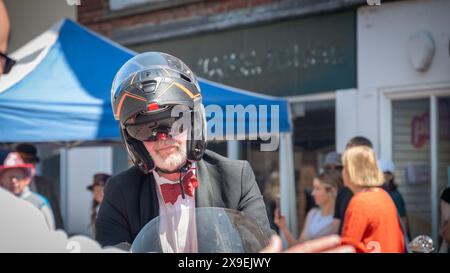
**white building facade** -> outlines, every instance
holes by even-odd
[[[366,136],[374,143],[374,147],[380,158],[392,160],[396,167],[396,181],[405,200],[411,235],[430,234],[436,240],[438,236],[439,214],[439,197],[442,190],[450,185],[450,58],[449,50],[450,32],[450,1],[443,0],[427,1],[418,0],[383,3],[379,6],[360,7],[357,12],[357,88],[350,90],[337,90],[336,95],[336,149],[342,152],[348,139],[356,135]]]

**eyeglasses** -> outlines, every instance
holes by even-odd
[[[16,63],[16,61],[5,54],[1,52],[0,53],[0,59],[3,70],[3,74],[5,74],[9,73],[12,68]]]

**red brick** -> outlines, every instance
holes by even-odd
[[[109,4],[108,0],[82,0],[82,5],[77,8],[77,18],[79,22],[106,35],[110,35],[112,29],[117,28],[127,27],[150,23],[158,24],[180,19],[207,16],[258,6],[277,2],[280,0],[209,0],[201,2],[196,2],[180,6],[142,13],[138,13],[121,17],[110,19],[105,18],[109,11]]]

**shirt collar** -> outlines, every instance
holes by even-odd
[[[161,176],[159,174],[156,170],[152,171],[156,182],[158,185],[165,184],[174,184],[179,183],[179,182],[178,178],[176,181],[172,181]],[[192,166],[194,174],[196,174],[196,169],[195,171],[196,164],[194,163],[193,162]]]

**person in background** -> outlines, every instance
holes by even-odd
[[[47,199],[39,194],[33,192],[28,188],[31,182],[35,171],[33,165],[24,162],[18,153],[13,152],[9,153],[0,169],[0,187],[1,187],[9,191],[18,197],[32,203],[35,207],[39,209],[45,218],[48,226],[51,230],[55,229],[54,219],[52,211]]]
[[[403,227],[407,230],[409,230],[408,225],[406,213],[406,208],[404,200],[402,194],[398,191],[398,187],[395,181],[395,166],[393,162],[389,160],[379,159],[378,164],[380,168],[384,175],[384,180],[383,189],[388,192],[395,204],[397,209],[398,214],[402,222]],[[406,233],[410,239],[409,232]]]
[[[440,199],[440,216],[441,214],[440,221],[440,235],[442,236],[443,240],[439,250],[440,253],[450,253],[450,198],[450,187],[447,187],[442,193]]]
[[[31,190],[45,197],[49,202],[54,216],[56,229],[63,229],[63,222],[60,209],[60,205],[58,192],[54,181],[42,176],[38,175],[34,175],[30,187]],[[18,153],[24,161],[25,163],[33,165],[34,169],[41,159],[37,155],[37,149],[34,145],[27,143],[19,143],[14,147],[14,151]]]
[[[342,169],[341,156],[340,154],[334,151],[326,154],[325,160],[321,171],[328,170],[338,170],[340,175]],[[313,188],[309,188],[305,189],[305,194],[306,204],[305,209],[306,215],[312,208],[317,207],[313,196],[312,195]],[[342,186],[342,178],[340,178],[341,183],[338,187],[338,193]],[[337,234],[337,230],[333,233]]]
[[[346,211],[342,233],[342,238],[343,242],[353,245],[358,252],[369,253],[401,253],[405,252],[405,244],[402,227],[398,216],[396,207],[392,199],[386,191],[381,188],[384,182],[384,176],[378,166],[375,153],[372,149],[366,146],[358,146],[347,149],[343,155],[342,161],[343,165],[342,177],[346,186],[351,189],[354,195],[351,200]]]
[[[330,170],[336,170],[340,172],[341,172],[342,169],[341,154],[338,153],[333,151],[328,153],[325,158],[323,170],[324,169],[325,171]]]
[[[278,172],[272,172],[266,184],[264,189],[263,196],[266,207],[267,214],[270,225],[270,227],[278,233],[279,233],[278,226],[274,223],[275,213],[276,209],[279,207],[280,189],[280,185],[279,176]]]
[[[333,225],[334,233],[337,234],[342,234],[343,221],[345,217],[346,210],[350,201],[353,196],[352,191],[345,185],[339,189],[336,199],[336,203],[335,208]],[[370,140],[362,136],[356,136],[349,140],[346,146],[346,150],[352,147],[361,146],[365,146],[373,149],[373,146]]]
[[[87,187],[87,190],[91,191],[92,193],[93,198],[91,207],[90,224],[91,231],[93,236],[95,236],[95,223],[100,206],[103,200],[104,194],[104,187],[105,187],[108,180],[111,176],[108,174],[102,173],[98,173],[93,176],[93,183]]]
[[[332,225],[333,221],[333,215],[336,195],[339,186],[342,182],[340,177],[339,171],[335,170],[329,170],[321,173],[314,179],[313,186],[313,190],[312,194],[318,207],[310,210],[307,215],[304,227],[298,240],[296,240],[290,232],[286,225],[286,221],[285,217],[280,215],[277,208],[275,215],[275,222],[285,237],[289,247],[301,243],[333,234],[333,229]]]

